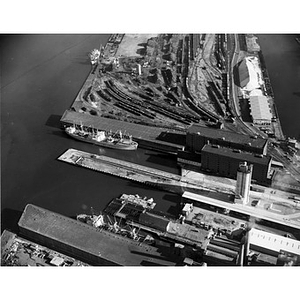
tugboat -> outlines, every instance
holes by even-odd
[[[72,137],[78,140],[94,144],[101,146],[115,149],[128,150],[136,150],[138,146],[138,143],[132,140],[132,135],[123,135],[121,131],[119,131],[114,134],[111,132],[101,131],[97,129],[92,128],[86,129],[82,126],[71,125],[65,127],[65,132]]]

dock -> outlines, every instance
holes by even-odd
[[[177,150],[182,150],[185,144],[186,133],[180,131],[157,127],[149,126],[121,121],[102,117],[85,114],[70,110],[66,110],[60,121],[64,125],[70,125],[77,124],[89,128],[94,128],[100,130],[110,131],[115,132],[120,130],[129,134],[132,135],[133,140],[139,143],[139,147],[141,147],[162,152],[173,154],[177,154]]]
[[[189,192],[185,192],[183,196],[186,200],[195,203],[203,203],[217,207],[227,210],[239,213],[243,215],[272,222],[276,224],[282,225],[295,230],[299,232],[300,226],[299,218],[300,216],[300,210],[298,206],[294,203],[290,201],[275,196],[271,197],[265,193],[250,192],[250,199],[249,204],[245,205],[237,203],[232,203],[223,201],[210,197]],[[254,201],[257,201],[258,205],[254,206]]]
[[[185,191],[197,192],[202,191],[210,191],[212,190],[228,194],[232,194],[233,191],[223,186],[220,187],[217,181],[216,182],[208,181],[210,182],[196,180],[171,173],[148,167],[116,159],[106,156],[93,154],[74,149],[69,149],[59,157],[58,160],[82,167],[94,170],[100,172],[120,177],[126,179],[144,184],[150,185],[154,187],[181,195]]]
[[[172,256],[167,250],[161,251],[157,248],[108,231],[103,229],[99,229],[62,215],[28,203],[18,223],[20,229],[20,233],[27,238],[52,249],[81,260],[82,261],[95,266],[132,266],[149,265],[172,266],[176,266],[176,258],[179,262],[180,258]]]
[[[291,200],[292,194],[270,188],[264,187],[261,192],[250,191],[250,200],[247,206],[234,203],[235,180],[227,180],[223,183],[222,178],[200,174],[202,176],[182,176],[152,168],[124,161],[101,155],[97,155],[73,149],[69,149],[57,159],[77,166],[91,169],[100,172],[120,177],[129,180],[152,186],[159,189],[185,196],[187,195],[190,200],[216,206],[257,218],[260,218],[295,229],[300,229],[299,217],[300,211],[299,204]]]

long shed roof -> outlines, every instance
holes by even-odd
[[[249,100],[251,114],[253,119],[256,120],[267,120],[271,121],[272,118],[272,114],[269,106],[268,99],[267,97],[263,96],[251,96]]]
[[[198,134],[207,138],[224,140],[232,143],[241,144],[247,144],[255,148],[264,148],[264,147],[267,142],[267,140],[259,137],[252,137],[248,135],[241,134],[228,131],[227,130],[217,129],[206,127],[195,124],[192,124],[188,129],[188,133],[193,134]]]
[[[204,153],[213,153],[224,157],[228,157],[236,159],[242,161],[246,161],[250,163],[252,163],[264,165],[268,165],[271,161],[271,157],[269,156],[264,156],[254,155],[254,154],[233,149],[226,147],[219,147],[212,145],[208,144],[203,147],[201,152]]]
[[[23,213],[18,223],[19,227],[41,236],[46,237],[59,243],[68,245],[75,249],[78,249],[92,256],[98,256],[115,264],[129,266],[129,265],[138,266],[144,261],[150,260],[154,263],[164,265],[176,265],[173,262],[166,260],[158,253],[156,248],[148,245],[143,245],[138,242],[122,236],[118,234],[114,234],[108,231],[98,229],[81,222],[47,210],[31,204],[28,204],[25,208]],[[150,258],[145,254],[152,255]]]

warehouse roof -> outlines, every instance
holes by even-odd
[[[250,96],[249,103],[250,105],[251,115],[254,121],[255,120],[267,120],[271,121],[272,115],[272,113],[271,113],[268,101],[268,98],[264,96]]]
[[[130,266],[128,265],[138,266],[143,262],[149,260],[147,255],[151,255],[151,262],[163,265],[175,265],[172,261],[167,260],[157,252],[157,248],[147,245],[147,246],[118,234],[115,234],[105,230],[102,230],[81,222],[47,210],[31,204],[27,204],[21,217],[18,223],[20,229],[29,232],[29,236],[35,236],[41,239],[45,242],[49,238],[55,245],[70,246],[74,252],[80,250],[83,254],[84,258],[98,257],[113,264]]]
[[[248,68],[245,59],[244,59],[238,63],[238,69],[239,81],[239,85],[242,89],[243,88],[249,83],[250,79]]]
[[[251,153],[241,151],[236,149],[232,149],[227,147],[222,147],[214,145],[208,144],[203,147],[201,152],[212,153],[220,156],[233,158],[240,161],[246,161],[249,163],[259,164],[263,165],[267,165],[271,162],[271,157],[269,156],[256,155]]]
[[[181,141],[184,134],[183,132],[159,127],[148,126],[134,123],[126,122],[122,121],[98,116],[94,116],[87,113],[82,113],[71,110],[66,110],[63,115],[60,121],[65,124],[80,124],[84,126],[89,127],[96,128],[102,130],[110,130],[114,132],[120,130],[128,132],[133,138],[137,138],[149,140],[159,140],[159,138],[161,143],[165,140],[170,140],[169,136],[173,135],[178,138],[176,141],[177,143]]]
[[[211,128],[202,126],[196,124],[192,124],[188,129],[188,133],[193,134],[198,134],[205,137],[217,140],[222,140],[238,144],[247,144],[252,147],[257,148],[264,148],[264,147],[268,140],[258,137],[255,138],[248,135],[241,134],[228,131],[224,130]]]

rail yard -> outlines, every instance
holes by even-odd
[[[160,128],[161,132],[172,130],[184,133],[189,126],[196,123],[205,126],[219,128],[252,136],[258,136],[270,140],[270,145],[274,143],[282,148],[286,147],[287,141],[283,135],[272,89],[263,55],[255,36],[250,34],[165,34],[147,35],[125,34],[112,34],[106,45],[99,48],[99,55],[93,63],[92,70],[70,109],[70,112],[66,111],[61,120],[63,124],[70,123],[80,124],[80,119],[91,119],[89,126],[99,126],[100,120],[106,119],[121,126],[117,121],[127,124],[143,125],[152,128]],[[294,165],[291,165],[286,153],[275,151],[270,146],[270,153],[286,166],[291,175],[299,179],[300,174],[297,159],[292,158]],[[134,139],[140,134],[133,134]],[[260,78],[258,82],[255,77]]]

